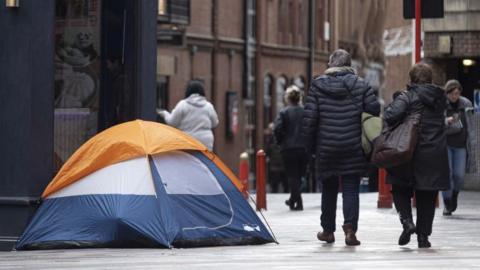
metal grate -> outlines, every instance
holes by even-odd
[[[480,148],[480,113],[476,112],[473,117],[474,117],[474,126],[476,143],[471,147],[473,148],[471,152],[475,154],[476,160],[476,172],[471,174],[466,175],[464,188],[467,189],[471,189],[480,190],[480,152],[478,151]]]
[[[96,133],[97,127],[97,113],[93,113],[87,108],[75,108],[71,109],[55,109],[54,134],[54,153],[55,169],[57,169],[88,139]]]

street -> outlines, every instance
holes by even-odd
[[[284,204],[287,194],[267,194],[268,210],[264,214],[280,244],[272,244],[257,246],[245,246],[183,249],[105,249],[59,250],[17,252],[0,252],[0,269],[149,269],[299,269],[422,269],[480,269],[480,192],[462,192],[460,196],[459,209],[450,217],[443,217],[441,213],[442,206],[437,209],[431,239],[432,249],[418,250],[415,234],[408,246],[398,247],[397,242],[401,227],[394,209],[376,209],[377,193],[362,193],[359,230],[357,235],[362,244],[357,247],[345,247],[343,232],[339,231],[343,216],[341,210],[341,194],[339,198],[339,207],[337,211],[337,224],[336,241],[333,245],[323,244],[316,239],[316,234],[319,229],[320,194],[304,194],[304,202],[305,210],[300,212],[290,212]]]

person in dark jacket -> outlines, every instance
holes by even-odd
[[[265,150],[267,157],[267,163],[268,181],[270,185],[270,191],[273,193],[284,192],[289,192],[288,180],[286,176],[284,163],[280,147],[277,143],[274,136],[273,131],[275,123],[271,122],[268,127],[267,134],[265,142]]]
[[[391,184],[394,203],[399,214],[403,230],[398,241],[399,245],[406,245],[410,240],[410,235],[417,232],[418,248],[429,248],[431,245],[428,238],[431,234],[435,211],[435,202],[439,190],[447,190],[449,186],[449,172],[447,152],[447,143],[445,131],[445,122],[446,96],[442,88],[432,84],[432,70],[430,66],[420,63],[412,67],[409,73],[410,81],[406,91],[396,98],[386,109],[384,113],[384,120],[390,126],[394,126],[402,122],[405,117],[411,113],[420,112],[422,116],[417,144],[411,162],[392,168],[387,169],[389,176],[387,180]],[[417,212],[416,227],[413,221],[411,204],[411,200],[415,192]]]
[[[448,101],[446,115],[447,146],[450,170],[450,177],[451,189],[443,192],[444,208],[443,215],[449,216],[456,210],[459,192],[463,185],[465,174],[467,171],[473,174],[476,162],[474,161],[475,155],[472,151],[472,146],[475,145],[475,134],[472,116],[474,111],[472,104],[469,100],[461,95],[463,89],[460,83],[456,80],[449,80],[444,87],[447,94]]]
[[[277,142],[280,146],[286,172],[290,188],[290,198],[285,203],[289,206],[290,210],[303,210],[303,203],[301,195],[301,182],[302,178],[305,174],[307,160],[306,159],[305,146],[302,139],[300,137],[301,122],[304,110],[300,104],[301,100],[301,90],[296,86],[291,86],[286,89],[285,98],[287,107],[282,110],[275,121],[274,128],[274,132]]]
[[[363,79],[359,77],[351,66],[351,55],[344,50],[336,50],[330,57],[329,66],[324,75],[320,76],[313,81],[305,103],[305,110],[302,125],[302,134],[308,150],[315,149],[316,163],[318,170],[318,176],[322,182],[323,187],[322,194],[322,204],[321,225],[324,231],[317,234],[317,238],[328,243],[334,242],[335,223],[337,199],[340,177],[342,181],[343,193],[343,205],[345,241],[347,245],[360,245],[355,235],[358,227],[359,209],[359,192],[360,178],[367,172],[367,161],[363,152],[361,142],[362,129],[361,124],[361,115],[363,111],[375,115],[379,115],[380,105],[371,87]]]

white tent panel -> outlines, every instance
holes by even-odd
[[[168,194],[181,194],[204,195],[216,195],[225,194],[212,172],[202,162],[192,155],[181,151],[175,151],[153,156],[153,161]]]
[[[53,198],[84,195],[105,194],[141,195],[156,195],[156,194],[147,157],[142,157],[130,160],[114,164],[99,170],[85,177],[48,197],[49,198]]]

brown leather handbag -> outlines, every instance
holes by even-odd
[[[383,168],[388,168],[397,166],[408,162],[412,160],[418,139],[422,114],[421,112],[416,112],[407,115],[401,123],[395,126],[391,127],[386,126],[383,130],[381,135],[374,141],[374,149],[372,155],[371,162],[377,166]]]

